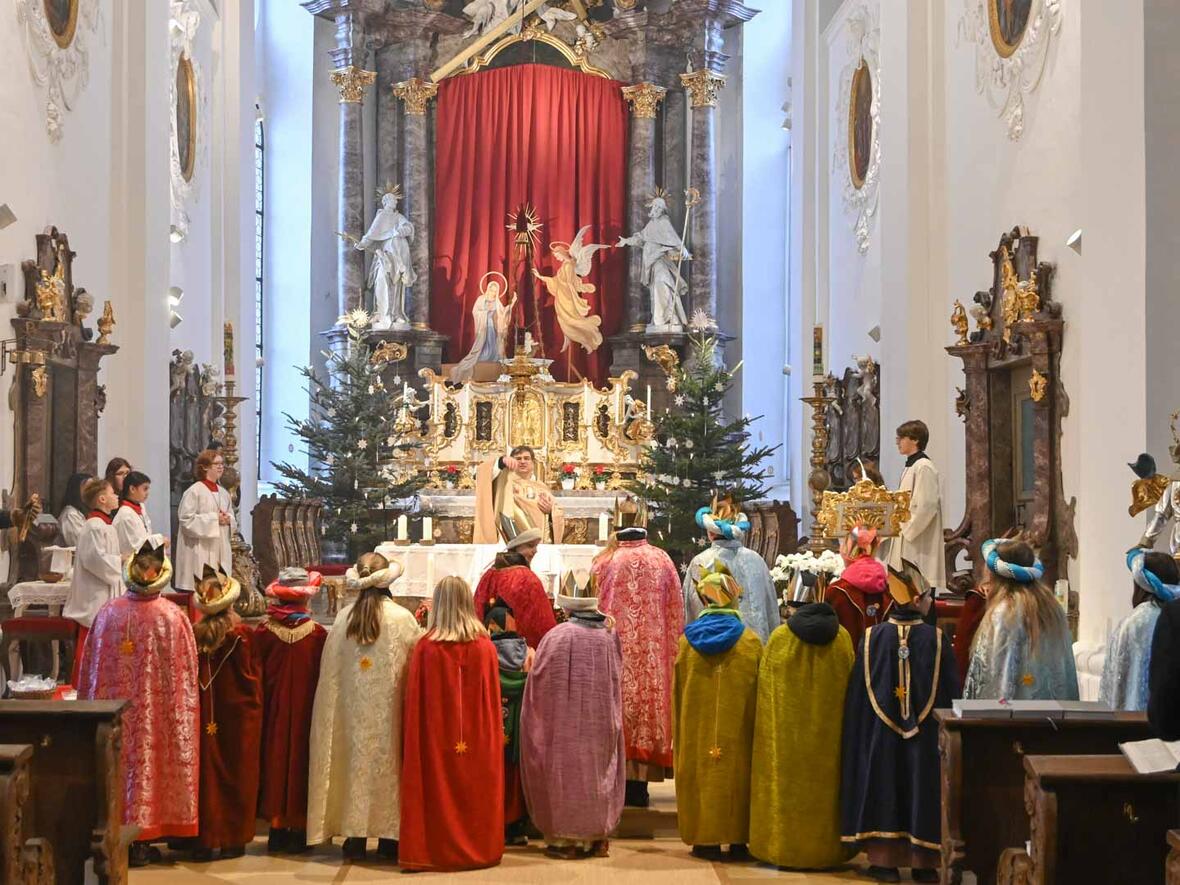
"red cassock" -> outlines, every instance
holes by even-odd
[[[482,576],[476,590],[474,601],[477,616],[482,621],[485,615],[488,601],[493,597],[504,600],[512,610],[519,633],[531,648],[537,648],[545,634],[557,624],[551,601],[537,575],[526,566],[513,566],[501,569],[491,568]]]
[[[197,834],[198,750],[197,652],[191,626],[181,610],[158,595],[144,596],[131,592],[106,603],[96,617],[82,657],[78,687],[78,700],[128,699],[122,715],[123,825],[139,828],[136,838],[145,842],[165,837],[189,837]]]
[[[253,628],[240,624],[228,634],[221,646],[211,654],[200,653],[198,670],[201,723],[200,799],[198,845],[208,849],[246,845],[254,838],[259,779],[260,741],[262,722],[262,683],[254,642]]]
[[[305,830],[307,811],[310,733],[314,698],[327,631],[311,619],[291,629],[269,618],[256,628],[254,639],[261,672],[263,691],[261,774],[258,814],[276,828]]]
[[[973,588],[965,594],[963,607],[958,620],[952,646],[959,670],[960,684],[965,684],[973,639],[987,609],[987,596],[980,588]]]
[[[483,868],[499,864],[504,848],[504,742],[497,655],[490,638],[482,637],[467,643],[439,643],[427,635],[415,646],[410,663],[405,696],[399,863],[404,869],[447,871]]]

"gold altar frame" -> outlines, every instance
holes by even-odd
[[[898,536],[902,525],[910,519],[910,505],[911,493],[907,491],[890,491],[866,478],[853,485],[847,492],[824,491],[816,523],[822,528],[824,537],[828,539],[840,539],[856,525],[877,529],[881,537]]]
[[[591,64],[585,55],[558,37],[542,29],[526,25],[520,33],[507,35],[488,48],[485,52],[470,59],[465,66],[450,76],[456,76],[475,73],[490,65],[499,54],[512,46],[525,42],[540,42],[553,48],[569,63],[571,67],[588,74],[610,80],[611,75],[606,71]]]

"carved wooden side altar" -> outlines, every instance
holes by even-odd
[[[1061,305],[1051,299],[1054,265],[1037,261],[1038,238],[1019,227],[1001,236],[997,249],[990,253],[993,271],[991,287],[975,294],[972,312],[978,327],[969,335],[965,309],[958,303],[951,320],[960,340],[945,350],[963,361],[965,381],[956,401],[956,410],[966,423],[966,507],[961,524],[946,535],[948,582],[958,590],[982,580],[984,565],[979,549],[984,540],[1020,531],[1041,553],[1048,583],[1067,576],[1069,557],[1076,554],[1077,541],[1074,529],[1074,501],[1065,502],[1062,484],[1061,449],[1062,419],[1068,411],[1068,400],[1059,375],[1064,324]],[[955,575],[955,560],[963,550],[972,564],[971,572]]]
[[[119,349],[109,341],[115,321],[108,301],[98,323],[99,337],[82,325],[94,307],[94,299],[82,288],[75,286],[72,274],[73,253],[66,234],[51,226],[36,237],[36,258],[22,262],[25,291],[12,322],[16,337],[3,343],[5,361],[13,365],[16,375],[12,396],[15,444],[14,497],[21,502],[34,492],[40,495],[47,510],[58,510],[70,475],[81,470],[97,475],[97,424],[106,402],[105,389],[96,381],[101,360]],[[37,578],[39,548],[43,540],[29,537],[11,559],[10,583]]]
[[[826,414],[828,437],[826,467],[831,478],[830,489],[843,492],[853,485],[853,467],[858,459],[880,464],[880,367],[870,356],[857,359],[857,366],[847,368],[839,378],[828,375],[828,394],[834,399],[828,406]]]

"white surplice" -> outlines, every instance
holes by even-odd
[[[892,538],[887,563],[891,567],[900,571],[903,559],[913,563],[931,588],[946,588],[944,542],[939,471],[928,457],[922,457],[904,469],[899,485],[899,490],[911,492],[910,519],[902,526],[900,536]]]
[[[62,611],[64,617],[72,619],[89,629],[102,606],[111,599],[123,595],[122,565],[117,534],[112,524],[97,515],[88,518],[77,540],[72,579],[68,597]]]
[[[86,522],[86,517],[81,511],[71,505],[67,504],[63,508],[58,518],[60,532],[64,541],[64,545],[68,547],[76,547],[79,536]]]
[[[352,606],[344,607],[337,616],[325,642],[314,703],[310,745],[307,841],[312,846],[336,836],[399,839],[400,826],[400,793],[402,713],[404,691],[410,655],[422,631],[410,612],[390,599],[381,605],[381,632],[373,645],[361,645],[346,636]]]
[[[135,508],[125,501],[120,506],[114,518],[113,522],[119,541],[121,555],[125,557],[138,551],[152,533],[152,529],[149,515],[145,509],[138,513]]]
[[[201,481],[196,481],[185,491],[178,508],[178,531],[173,584],[177,589],[191,591],[202,574],[204,565],[222,569],[227,575],[232,573],[231,537],[236,525],[229,492],[219,486],[215,494]],[[230,518],[229,525],[220,525],[218,521],[219,512],[226,512]]]

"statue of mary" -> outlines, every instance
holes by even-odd
[[[507,289],[507,279],[498,271],[490,271],[480,280],[480,296],[472,306],[472,316],[474,323],[475,339],[467,355],[451,370],[450,379],[453,383],[462,383],[471,379],[476,362],[495,362],[505,359],[512,314],[517,299],[514,295],[506,306],[500,300],[501,292]]]

